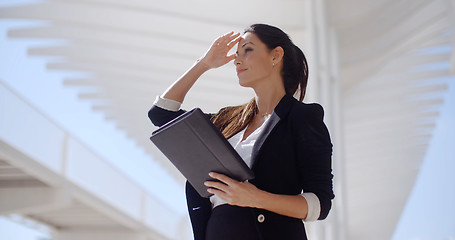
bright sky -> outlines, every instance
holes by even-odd
[[[0,81],[4,82],[78,139],[90,146],[99,154],[123,171],[145,189],[150,192],[155,194],[168,204],[182,213],[186,212],[182,187],[165,174],[149,157],[121,132],[117,131],[112,122],[106,122],[101,114],[91,111],[89,102],[78,100],[76,89],[62,86],[62,79],[75,73],[48,71],[45,68],[46,59],[42,57],[29,57],[26,52],[28,47],[49,44],[49,41],[30,41],[6,38],[6,29],[18,26],[30,26],[30,22],[0,20]],[[449,91],[429,149],[414,189],[405,208],[393,240],[422,240],[426,239],[455,240],[455,173],[455,147],[453,138],[455,137],[455,81],[451,81]],[[17,239],[25,240],[40,239],[47,236],[12,222],[4,218],[0,218],[0,234],[2,240]],[[16,3],[20,1],[2,0],[0,7],[12,2]],[[31,2],[26,0],[20,2]]]

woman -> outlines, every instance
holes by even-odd
[[[187,183],[186,188],[187,202],[195,239],[219,240],[226,239],[307,239],[302,220],[309,221],[326,218],[331,207],[331,201],[334,197],[332,187],[331,161],[332,147],[328,131],[323,121],[323,109],[319,104],[302,104],[307,83],[308,69],[303,52],[295,46],[286,34],[278,28],[263,24],[255,24],[246,29],[244,35],[229,33],[217,39],[203,57],[199,60],[158,98],[149,112],[149,117],[155,125],[160,126],[185,112],[179,109],[187,93],[195,82],[202,74],[210,69],[219,67],[233,60],[236,67],[240,85],[253,88],[256,96],[246,105],[222,108],[217,114],[210,115],[212,121],[220,130],[255,174],[255,179],[245,182],[239,182],[219,173],[210,173],[210,176],[218,181],[205,182],[213,196],[208,199],[200,197],[191,185]],[[227,56],[228,51],[238,44],[236,54]],[[298,102],[293,96],[297,91],[300,95]]]

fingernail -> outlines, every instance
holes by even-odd
[[[213,173],[211,171],[209,174],[210,177],[213,177]]]

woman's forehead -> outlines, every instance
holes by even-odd
[[[255,34],[251,33],[252,32],[248,32],[244,34],[241,37],[241,38],[240,42],[245,43],[243,42],[254,40],[255,36],[256,38]]]
[[[244,46],[244,45],[248,43],[253,43],[251,44],[257,45],[258,43],[258,39],[256,35],[252,33],[248,32],[243,35],[242,35],[238,45],[238,48],[240,48]]]

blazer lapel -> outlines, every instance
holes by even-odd
[[[251,166],[254,166],[255,163],[260,150],[264,142],[270,133],[276,125],[280,120],[280,117],[274,112],[273,112],[268,121],[262,130],[255,143],[252,150],[252,162]]]
[[[284,119],[287,115],[291,108],[294,102],[298,102],[295,98],[289,95],[285,95],[280,101],[274,110],[268,121],[264,127],[264,128],[258,137],[253,147],[251,161],[252,161],[251,168],[253,168],[258,159],[259,154],[264,143],[267,138],[280,120]]]

